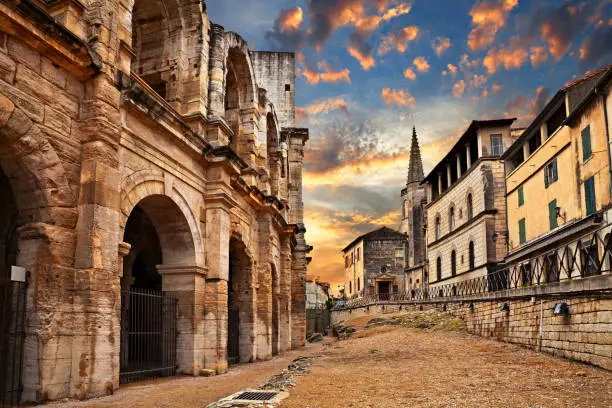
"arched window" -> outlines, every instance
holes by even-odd
[[[473,217],[473,211],[472,194],[468,194],[467,199],[467,219],[468,221],[472,219]]]
[[[442,279],[442,264],[441,259],[439,256],[436,261],[436,269],[437,279],[438,281]]]
[[[435,238],[438,239],[439,239],[441,234],[440,227],[440,218],[438,215],[435,219]]]
[[[357,281],[357,292],[361,291],[360,290],[360,278],[358,278]]]
[[[353,294],[352,293],[352,281],[350,281],[349,284],[349,293]]]
[[[469,243],[469,269],[471,270],[475,268],[475,260],[474,243],[475,242],[471,241]]]
[[[453,231],[455,228],[455,211],[454,207],[451,207],[449,211],[449,231]]]
[[[456,252],[454,249],[451,253],[451,272],[452,276],[456,276],[457,272],[456,261]]]

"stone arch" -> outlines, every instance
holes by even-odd
[[[171,101],[181,100],[181,73],[185,69],[184,46],[185,29],[183,7],[180,0],[131,0],[131,41],[135,56],[132,62],[132,72],[138,75],[155,91],[162,97]]]
[[[76,226],[77,213],[75,208],[76,204],[76,199],[67,177],[62,163],[56,151],[44,135],[38,125],[31,121],[23,110],[13,104],[9,98],[0,92],[0,164],[12,188],[19,211],[18,224],[23,225],[34,222],[40,222],[72,229]]]
[[[165,265],[191,265],[204,266],[204,246],[198,221],[183,194],[178,191],[177,187],[168,181],[162,173],[151,170],[142,170],[127,177],[122,184],[120,231],[120,241],[123,237],[128,218],[136,206],[140,205],[154,223],[160,235],[160,240]],[[173,252],[169,249],[179,243],[187,245],[193,249],[190,254]],[[169,220],[164,214],[164,209],[170,212],[165,214],[174,218]],[[168,253],[164,253],[164,244]],[[147,200],[150,196],[154,199]]]

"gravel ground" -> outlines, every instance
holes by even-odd
[[[118,392],[111,396],[85,401],[69,401],[50,403],[46,407],[79,408],[147,408],[151,407],[168,408],[204,408],[211,403],[247,388],[257,388],[287,367],[292,361],[300,356],[318,354],[323,345],[320,343],[308,345],[305,349],[291,351],[268,361],[233,366],[227,374],[211,377],[176,377],[121,386]]]
[[[592,367],[537,353],[521,347],[490,341],[458,331],[427,331],[411,328],[382,326],[358,331],[350,339],[336,343],[325,351],[323,356],[315,360],[309,374],[296,379],[297,385],[291,389],[289,398],[282,402],[279,408],[374,407],[496,407],[563,408],[612,407],[612,373]],[[362,327],[369,318],[360,318],[351,323],[355,327]]]

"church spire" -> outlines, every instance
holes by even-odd
[[[416,129],[413,125],[413,130],[411,146],[410,158],[408,176],[407,180],[407,184],[418,182],[420,183],[424,178],[423,166],[422,161],[416,130]]]

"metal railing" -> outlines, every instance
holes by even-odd
[[[466,280],[459,280],[449,283],[432,284],[407,292],[376,294],[348,300],[340,307],[334,307],[335,310],[347,308],[361,307],[373,304],[395,303],[434,300],[479,295],[486,295],[503,291],[510,291],[560,282],[564,282],[592,277],[610,273],[612,266],[612,225],[606,225],[569,242],[530,258],[510,265],[501,265],[495,271],[482,276]]]

